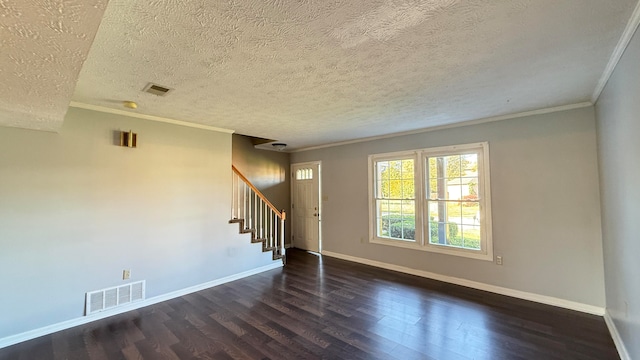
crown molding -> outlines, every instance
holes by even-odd
[[[635,33],[640,23],[640,0],[636,6],[616,47],[613,52],[607,65],[592,95],[591,102],[595,104],[596,103],[618,64]]]
[[[558,112],[565,111],[593,106],[592,102],[583,102],[566,105],[510,114],[484,118],[473,120],[438,126],[382,135],[338,142],[291,150],[288,152],[293,153],[315,150],[332,147],[352,144],[403,136],[429,132],[447,129],[499,121]]]
[[[195,123],[163,117],[132,112],[84,103],[71,101],[69,107],[91,110],[99,112],[131,117],[176,125],[201,129],[212,131],[232,134],[236,131],[233,130]]]

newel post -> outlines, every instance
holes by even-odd
[[[285,227],[286,213],[284,209],[281,212],[282,216],[280,219],[280,225],[281,229],[280,234],[280,253],[282,257],[283,263],[286,263],[285,248]]]

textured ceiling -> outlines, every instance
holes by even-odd
[[[71,99],[81,103],[123,110],[121,100],[138,101],[138,113],[232,129],[242,134],[282,141],[296,148],[417,129],[549,107],[589,101],[638,0],[327,0],[191,0],[110,0]],[[175,89],[164,98],[140,92],[149,81]],[[65,45],[60,51],[74,52],[78,46]],[[6,8],[7,0],[0,0],[0,11]]]
[[[0,0],[0,85],[0,126],[16,126],[42,130],[56,131],[61,126],[74,90],[81,67],[86,58],[98,28],[108,0]]]

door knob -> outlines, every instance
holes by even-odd
[[[315,217],[319,215],[318,213],[314,213],[313,216]]]

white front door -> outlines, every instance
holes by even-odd
[[[321,252],[320,235],[320,228],[319,223],[321,218],[320,199],[320,162],[292,164],[292,214],[293,212],[292,227],[293,245],[298,248],[316,252]]]

